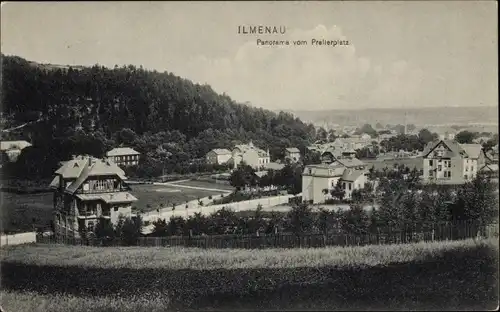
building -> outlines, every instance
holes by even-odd
[[[236,145],[232,152],[232,156],[229,162],[233,164],[235,170],[240,163],[244,162],[248,165],[257,170],[262,168],[266,164],[270,163],[270,157],[269,150],[265,151],[253,145],[253,144],[250,140],[249,144],[240,145]]]
[[[289,159],[292,162],[296,162],[300,160],[300,150],[297,148],[294,147],[290,148],[286,148],[285,151],[285,159]]]
[[[76,237],[80,236],[80,231],[87,229],[93,230],[98,220],[104,220],[116,225],[120,215],[127,217],[132,217],[132,203],[138,200],[128,192],[129,188],[125,182],[126,178],[122,169],[109,159],[98,159],[91,156],[78,156],[71,160],[64,162],[60,168],[55,172],[56,175],[50,185],[54,192],[54,212],[55,218],[54,223],[56,233]]]
[[[18,140],[20,141],[1,141],[0,144],[0,152],[2,155],[2,162],[15,162],[21,153],[24,148],[32,146],[32,144],[28,142],[23,140]]]
[[[232,156],[232,152],[226,149],[214,149],[210,151],[209,151],[206,156],[206,162],[210,164],[224,164],[228,162],[231,158]]]
[[[474,178],[479,170],[485,165],[485,154],[480,144],[459,144],[458,142],[449,140],[437,140],[428,144],[425,148],[423,154],[423,180],[427,182],[457,184],[461,184]]]
[[[106,153],[106,156],[115,163],[120,166],[127,166],[138,165],[139,161],[140,153],[131,148],[125,147],[118,147],[120,148],[115,148],[111,150]]]
[[[339,181],[342,188],[345,192],[345,199],[351,198],[352,192],[356,189],[363,189],[367,181],[367,173],[366,164],[355,158],[345,158],[343,159],[336,159],[331,163],[326,163],[315,165],[309,165],[305,167],[302,178],[302,197],[304,201],[316,204],[323,203],[331,197],[330,191],[334,189]],[[327,190],[326,195],[324,190]]]

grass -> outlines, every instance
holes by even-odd
[[[107,248],[83,246],[53,245],[29,245],[7,246],[3,251],[1,259],[8,262],[15,262],[32,265],[67,266],[76,266],[88,268],[127,268],[134,269],[159,268],[177,270],[187,269],[195,270],[234,269],[275,268],[319,267],[327,266],[350,267],[360,267],[384,265],[391,263],[402,263],[418,261],[437,257],[449,251],[465,249],[478,245],[499,246],[490,241],[479,241],[470,239],[461,241],[445,241],[429,243],[419,243],[403,245],[375,245],[359,247],[335,247],[300,249],[266,249],[258,250],[236,249],[206,249],[174,247],[170,248],[136,247],[119,247]]]
[[[234,191],[234,187],[230,185],[217,183],[213,182],[213,183],[205,181],[193,180],[188,180],[190,181],[174,182],[171,183],[182,185],[197,187],[201,187],[215,189],[219,189],[222,191]]]
[[[465,309],[472,307],[476,309],[495,308],[498,295],[498,242],[493,240],[462,241],[404,245],[312,249],[236,250],[209,250],[174,248],[105,248],[29,245],[6,248],[2,261],[2,285],[4,289],[3,307],[17,311],[33,311],[33,304],[28,299],[45,304],[46,310],[65,311],[84,311],[89,306],[80,298],[86,298],[101,311],[120,311],[129,302],[136,311],[153,310],[156,305],[161,309],[216,309],[220,310],[251,309],[325,309],[332,310],[377,308],[396,309]],[[143,296],[147,298],[141,302],[134,300]]]
[[[24,293],[9,291],[0,291],[2,311],[9,312],[17,311],[18,312],[66,312],[73,311],[77,312],[90,311],[120,311],[127,312],[142,311],[155,312],[166,311],[170,301],[167,296],[141,295],[136,297],[126,298],[112,297],[84,298],[71,295],[44,295],[33,292],[28,292]]]
[[[188,201],[194,200],[212,195],[218,195],[219,193],[212,191],[184,188],[177,188],[172,186],[152,185],[132,185],[131,193],[139,199],[132,205],[139,209],[143,209],[145,212],[157,209],[162,202],[165,208],[168,207],[172,207],[173,204],[180,205],[184,204]]]
[[[17,230],[26,231],[31,231],[32,229],[33,218],[35,218],[35,225],[40,226],[48,226],[51,219],[52,219],[53,203],[53,197],[52,193],[23,194],[19,194],[4,192],[0,192],[2,210],[1,215],[2,229],[5,231],[13,231]]]

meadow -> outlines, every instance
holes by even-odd
[[[165,208],[175,205],[180,205],[184,204],[188,201],[194,200],[212,195],[219,195],[220,193],[213,191],[176,187],[171,185],[136,184],[131,186],[131,193],[139,200],[132,205],[145,212],[146,212],[158,209],[162,203]]]
[[[53,203],[53,193],[20,194],[1,191],[0,193],[2,230],[5,231],[32,231],[32,226],[34,221],[35,226],[47,227],[52,219]]]
[[[189,181],[170,182],[175,185],[198,187],[213,189],[219,189],[223,191],[230,191],[230,192],[234,191],[234,187],[231,186],[231,185],[219,183],[211,182],[200,180],[187,180]]]
[[[150,248],[128,247],[116,248],[76,247],[57,245],[31,245],[7,247],[2,254],[2,282],[4,289],[2,303],[4,309],[20,311],[33,311],[30,299],[54,307],[54,311],[84,311],[89,305],[80,298],[88,298],[97,311],[118,311],[129,302],[133,302],[136,311],[155,311],[153,307],[188,309],[327,309],[331,310],[352,309],[440,309],[495,308],[498,295],[498,242],[494,240],[465,240],[419,244],[333,248],[244,250],[218,250],[186,248]],[[143,297],[142,301],[133,299]]]

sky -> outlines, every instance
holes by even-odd
[[[7,55],[16,55],[35,62],[71,65],[102,65],[110,67],[130,64],[160,71],[167,71],[201,84],[207,83],[218,93],[226,93],[236,101],[273,110],[305,110],[387,108],[410,108],[436,106],[498,106],[497,1],[452,1],[370,2],[366,1],[296,2],[46,2],[3,3],[1,13],[1,52]],[[238,26],[285,26],[285,34],[238,34]],[[312,38],[320,40],[347,40],[349,45],[325,46],[311,46]],[[290,46],[260,46],[256,40],[289,40]],[[308,40],[308,46],[294,46],[292,40]]]

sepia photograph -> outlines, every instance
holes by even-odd
[[[151,1],[13,2],[1,2],[0,195],[0,312],[29,312],[284,311],[497,311],[499,306],[498,24],[497,1]]]

